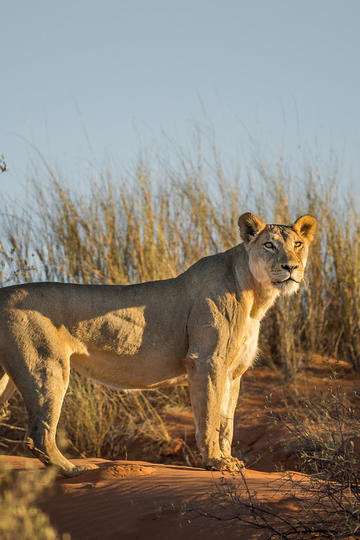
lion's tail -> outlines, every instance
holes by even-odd
[[[10,378],[5,372],[0,379],[0,405],[5,403],[13,394],[15,392],[16,388],[14,384]]]

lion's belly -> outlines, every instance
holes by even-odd
[[[106,351],[92,351],[87,355],[72,354],[71,358],[71,365],[81,373],[95,381],[117,389],[148,389],[155,388],[159,386],[184,384],[185,369],[183,358],[178,356],[172,356],[162,357],[149,353],[145,355],[140,353],[130,356],[120,356],[115,353],[111,353]]]
[[[124,389],[154,388],[166,384],[176,384],[176,379],[185,373],[184,359],[186,355],[188,346],[186,331],[186,325],[179,313],[172,311],[168,313],[165,309],[156,311],[151,319],[147,314],[144,306],[117,310],[99,317],[82,321],[71,330],[76,341],[71,358],[72,366],[90,378],[108,386]]]
[[[233,378],[240,376],[252,365],[256,357],[260,324],[258,320],[254,319],[250,319],[245,331],[238,341],[238,342],[232,363],[232,368]]]

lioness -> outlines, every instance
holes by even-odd
[[[176,278],[126,286],[84,285],[53,283],[36,283],[0,288],[0,361],[5,370],[0,386],[3,401],[9,398],[16,387],[22,395],[29,415],[29,429],[26,441],[33,453],[46,465],[55,465],[64,476],[73,476],[94,466],[77,467],[63,456],[56,445],[56,430],[64,397],[69,381],[70,365],[93,380],[118,389],[151,389],[164,385],[175,385],[188,379],[196,429],[196,440],[205,467],[232,470],[243,464],[231,455],[234,410],[237,402],[241,375],[250,367],[256,355],[260,321],[279,294],[293,294],[298,288],[303,276],[309,246],[316,230],[316,219],[308,214],[298,218],[293,225],[265,225],[253,213],[244,213],[238,221],[242,243],[227,251],[200,260]]]

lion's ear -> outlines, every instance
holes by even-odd
[[[303,215],[296,220],[292,227],[299,236],[303,238],[309,243],[311,243],[314,237],[316,230],[317,224],[317,220],[313,216],[309,215]]]
[[[258,217],[250,212],[246,212],[239,217],[238,223],[241,237],[245,244],[248,244],[259,232],[265,228],[265,226]]]

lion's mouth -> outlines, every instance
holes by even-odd
[[[291,281],[297,283],[295,284],[299,284],[300,282],[291,277],[289,277],[284,280],[278,281],[272,281],[272,283],[276,285],[280,285],[285,284],[291,282]]]

